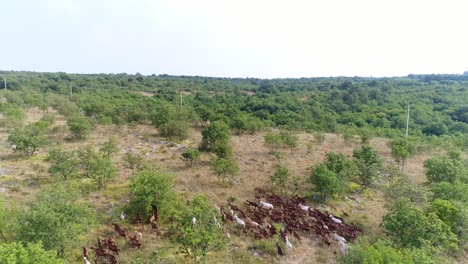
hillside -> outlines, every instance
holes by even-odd
[[[197,225],[213,225],[212,214],[222,219],[215,206],[228,207],[228,201],[246,211],[245,200],[255,201],[256,187],[273,192],[288,200],[297,196],[306,200],[304,204],[340,218],[360,230],[357,241],[349,241],[350,249],[346,258],[330,232],[331,245],[327,245],[314,230],[296,232],[301,240],[289,233],[293,249],[289,251],[280,234],[258,241],[251,230],[245,235],[235,222],[225,221],[219,231],[206,227],[214,241],[223,247],[207,252],[206,263],[358,263],[365,251],[369,259],[376,256],[370,248],[375,247],[377,252],[390,252],[395,260],[411,259],[412,263],[463,263],[467,248],[466,239],[467,215],[466,199],[467,173],[468,121],[466,117],[468,80],[454,76],[387,78],[332,78],[259,80],[175,76],[109,75],[82,75],[59,73],[0,72],[8,79],[7,90],[0,91],[2,116],[0,174],[0,195],[3,200],[0,210],[0,227],[3,243],[42,241],[44,249],[56,252],[60,259],[73,263],[82,262],[82,245],[88,249],[90,260],[94,258],[93,246],[99,238],[115,237],[120,250],[117,263],[181,263],[194,261],[193,255],[187,258],[179,236],[186,228],[184,219],[194,212],[198,195],[205,197],[208,205],[203,211],[210,219],[198,218]],[[382,226],[383,217],[394,211],[402,197],[420,216],[439,238],[423,237],[423,246],[414,241],[402,243],[396,231]],[[175,182],[166,199],[159,193],[153,197],[136,197],[135,179],[150,171],[147,183],[150,187],[150,178],[168,174]],[[151,215],[149,204],[141,206],[144,230],[130,223],[137,217],[134,201],[149,200],[160,208],[159,234],[151,229],[147,216]],[[218,125],[212,150],[205,149],[193,166],[188,166],[181,157],[185,151],[198,148],[206,143],[209,128]],[[434,157],[444,161],[439,170],[458,171],[448,181],[450,193],[443,188],[446,180],[434,179],[423,162]],[[328,166],[326,179],[335,178],[339,183],[335,188],[325,190],[311,180],[324,163]],[[227,181],[220,181],[213,165],[221,159],[231,161],[238,166],[238,172],[226,173]],[[57,234],[39,227],[54,228],[52,215],[70,211],[79,212],[60,220],[74,223]],[[129,238],[119,238],[111,223],[117,223],[132,235],[141,230],[141,249],[133,248]],[[402,142],[408,101],[411,106],[409,138],[405,142],[403,156],[396,155],[394,142]],[[281,168],[288,170],[285,180],[276,185],[271,178]],[[368,158],[358,156],[366,147],[379,159],[373,164],[367,164]],[[440,208],[451,208],[457,223],[440,215]],[[373,174],[368,186],[361,174]],[[404,169],[399,173],[395,166],[404,159]],[[284,250],[285,256],[278,256],[276,243]],[[278,229],[288,226],[280,221],[273,224]],[[139,165],[132,170],[131,155]],[[31,145],[38,146],[31,153],[25,151]],[[70,197],[63,202],[52,197]],[[436,198],[440,198],[446,203],[441,207]],[[315,224],[318,220],[302,215]],[[183,239],[193,234],[184,232]],[[338,155],[333,161],[329,153]],[[50,242],[44,233],[50,232]],[[125,221],[119,218],[124,211]],[[83,218],[94,219],[88,223]],[[112,262],[101,259],[99,263]]]

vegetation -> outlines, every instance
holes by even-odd
[[[129,221],[140,213],[144,223],[151,215],[151,205],[157,205],[162,221],[157,223],[162,234],[155,243],[144,234],[142,251],[121,247],[121,262],[136,263],[147,261],[170,263],[185,261],[175,250],[196,262],[264,263],[277,261],[274,240],[254,242],[253,235],[237,236],[238,230],[232,230],[230,243],[226,243],[221,229],[216,226],[214,217],[220,218],[213,205],[228,201],[239,206],[253,189],[265,183],[274,190],[290,196],[304,197],[309,207],[326,201],[325,210],[363,228],[362,240],[349,243],[349,253],[341,259],[322,249],[313,251],[319,262],[370,263],[442,263],[461,259],[468,249],[468,181],[466,153],[468,146],[468,122],[466,102],[468,78],[464,75],[413,75],[395,78],[344,78],[259,79],[217,78],[158,75],[43,73],[0,71],[9,83],[8,91],[0,90],[0,131],[18,156],[3,144],[0,165],[0,195],[9,201],[0,204],[0,262],[41,263],[81,263],[81,246],[95,243],[97,234],[106,234],[110,223],[118,221],[118,215],[123,209]],[[295,249],[287,254],[293,263],[305,258],[311,243],[299,242],[291,235]],[[406,128],[406,105],[411,100],[411,113],[408,138],[402,139]],[[121,226],[133,233],[133,226],[126,220]],[[230,185],[211,184],[214,176]],[[369,217],[373,209],[384,218]],[[204,162],[210,154],[214,153],[210,164]],[[421,157],[429,157],[422,166]],[[173,142],[162,141],[157,137],[163,137]],[[69,86],[73,86],[73,95],[69,94]]]

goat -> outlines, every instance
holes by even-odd
[[[88,261],[87,257],[83,257],[84,259],[84,264],[91,264],[89,260]]]
[[[236,222],[244,228],[245,228],[245,222],[236,215],[234,215],[234,218]]]
[[[339,235],[335,232],[333,232],[334,236],[334,239],[338,241],[338,242],[342,242],[346,243],[347,242],[346,239]]]
[[[125,215],[123,211],[122,211],[120,215],[120,219],[122,220],[123,223],[125,220]]]
[[[269,203],[264,202],[260,200],[260,206],[265,209],[269,210],[273,209],[273,205]]]
[[[310,207],[302,205],[303,204],[299,203],[298,206],[300,209],[306,212],[308,212],[310,208]]]
[[[292,250],[293,247],[291,243],[288,238],[288,236],[285,236],[285,240],[286,246],[288,249],[288,250]]]
[[[334,223],[338,224],[342,224],[343,223],[342,220],[339,219],[334,217],[331,213],[329,216]]]

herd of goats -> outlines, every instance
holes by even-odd
[[[306,199],[296,196],[287,199],[273,192],[269,192],[256,187],[255,192],[256,202],[248,200],[244,202],[244,209],[229,202],[224,206],[216,206],[221,218],[221,224],[215,215],[212,223],[220,228],[223,222],[225,236],[230,239],[229,221],[238,226],[239,234],[249,235],[249,231],[255,239],[267,239],[279,235],[289,252],[293,247],[288,235],[292,235],[297,241],[301,241],[301,236],[311,235],[312,230],[329,247],[334,239],[343,255],[347,253],[349,241],[355,240],[362,230],[354,225],[345,223],[343,219],[326,212],[304,205]],[[104,262],[115,264],[120,251],[119,247],[115,242],[115,236],[103,239],[98,237],[97,244],[90,247],[94,252],[95,263]],[[112,223],[114,230],[118,235],[126,240],[127,245],[137,249],[141,248],[144,225],[139,213],[131,222],[138,230],[131,234],[116,223]],[[159,219],[157,206],[152,205],[152,215],[147,221],[156,235],[161,235],[157,223]],[[87,247],[83,247],[84,264],[90,264]],[[284,256],[284,249],[276,242],[278,256]],[[126,221],[123,212],[120,216],[121,220]],[[196,224],[195,216],[192,220],[192,224]],[[274,225],[282,227],[277,229]],[[344,216],[348,215],[343,211]]]

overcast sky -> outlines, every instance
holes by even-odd
[[[269,0],[163,0],[3,0],[0,4],[0,70],[60,71],[74,73],[127,73],[216,76],[229,77],[258,77],[263,78],[333,76],[400,76],[412,73],[462,73],[468,69],[468,2],[463,0],[384,0],[285,0],[281,1]]]

